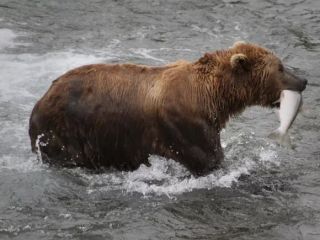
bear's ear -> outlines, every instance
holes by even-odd
[[[232,48],[234,48],[241,45],[245,45],[247,43],[244,41],[236,41],[232,46]]]
[[[230,62],[233,69],[238,70],[249,70],[249,61],[246,55],[241,53],[239,53],[231,56]]]
[[[209,53],[205,53],[205,55],[199,59],[199,62],[202,64],[207,64],[210,60],[212,58]]]

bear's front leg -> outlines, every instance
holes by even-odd
[[[212,125],[209,124],[206,120],[199,117],[188,117],[172,112],[167,112],[162,114],[160,121],[161,130],[164,134],[164,144],[170,153],[171,154],[164,154],[169,158],[173,158],[181,163],[192,173],[196,175],[205,175],[218,168],[223,160],[223,152],[221,147],[219,130]]]

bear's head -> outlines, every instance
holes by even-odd
[[[277,100],[280,98],[280,94],[282,90],[291,90],[301,92],[306,88],[307,80],[306,80],[294,75],[288,68],[286,68],[278,57],[270,51],[260,46],[243,42],[237,42],[228,50],[229,68],[231,68],[232,76],[230,80],[235,82],[233,85],[237,94],[239,94],[240,99],[244,100],[246,105],[259,105],[267,107],[273,107],[278,106]]]

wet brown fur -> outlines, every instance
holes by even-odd
[[[36,104],[31,115],[29,132],[33,151],[39,151],[44,162],[64,166],[81,166],[93,169],[100,169],[104,167],[114,167],[121,170],[135,170],[141,163],[148,164],[148,154],[157,154],[179,161],[195,174],[205,174],[219,166],[223,158],[219,133],[230,117],[243,111],[245,107],[253,105],[269,106],[279,97],[282,86],[278,79],[277,71],[280,61],[269,51],[256,45],[248,44],[239,44],[229,49],[208,53],[194,63],[183,61],[160,67],[153,67],[130,64],[120,64],[116,65],[98,64],[83,66],[70,71],[55,80],[49,90]],[[231,61],[234,54],[244,54],[246,58],[237,57]]]

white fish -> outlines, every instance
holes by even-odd
[[[279,128],[272,132],[269,136],[270,138],[279,140],[280,144],[286,144],[290,145],[290,140],[287,134],[289,128],[290,128],[296,117],[300,107],[302,104],[302,100],[301,93],[296,91],[287,90],[283,90],[281,93],[280,100],[280,105],[279,116],[280,124]]]

